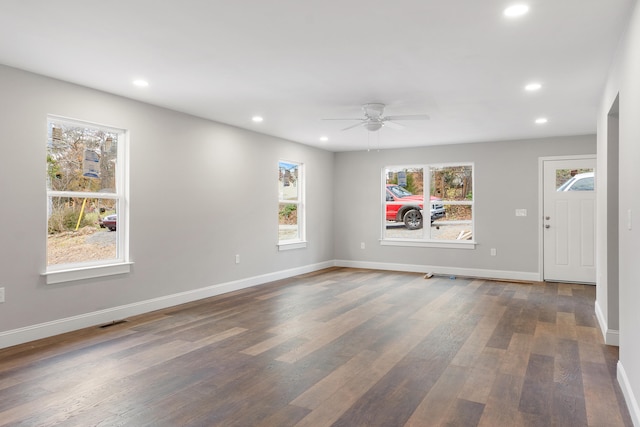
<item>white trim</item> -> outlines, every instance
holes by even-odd
[[[620,386],[623,394],[634,426],[640,426],[640,407],[638,401],[635,396],[632,389],[629,379],[623,366],[622,361],[619,360],[617,364],[617,379]]]
[[[120,196],[116,193],[87,192],[79,191],[64,191],[48,190],[47,197],[63,197],[84,198],[101,199],[118,200]]]
[[[307,246],[307,242],[305,241],[293,241],[289,242],[285,241],[280,241],[277,246],[279,251],[285,251],[299,249],[306,248]]]
[[[475,269],[467,268],[439,266],[390,263],[386,263],[362,261],[336,260],[334,266],[344,267],[384,270],[409,272],[428,273],[450,276],[458,276],[493,279],[527,281],[538,281],[539,276],[537,272],[524,272],[500,270]]]
[[[619,346],[619,331],[609,329],[600,305],[596,299],[595,304],[595,313],[605,344],[613,346]]]
[[[141,314],[238,290],[324,269],[335,266],[333,261],[324,262],[266,274],[230,282],[213,285],[180,293],[165,296],[107,309],[56,320],[12,330],[0,332],[0,349],[80,329],[103,324]]]
[[[453,200],[448,200],[442,199],[439,201],[431,202],[432,204],[437,203],[439,203],[445,205],[451,205],[472,206],[473,208],[474,202],[475,201],[457,200],[459,201]],[[465,220],[465,221],[469,222],[473,222],[471,221]]]
[[[85,120],[72,118],[53,114],[47,114],[47,118],[51,120],[65,124],[69,126],[79,126],[94,127],[98,127],[105,131],[115,133],[119,133],[125,131],[123,128]]]
[[[553,156],[549,156],[539,157],[540,162],[541,161],[545,161],[564,160],[575,160],[592,159],[596,159],[597,155],[595,154],[583,154],[581,155],[569,155]]]
[[[426,240],[410,240],[390,239],[389,238],[380,240],[380,246],[421,247],[439,248],[454,249],[475,249],[477,242],[473,241],[461,240],[425,241]]]
[[[73,268],[62,270],[49,270],[41,275],[46,277],[46,284],[54,284],[80,280],[130,273],[133,262],[123,262],[117,264],[99,265],[95,265],[79,268]]]
[[[118,222],[124,226],[119,228],[115,231],[119,233],[117,242],[118,246],[118,256],[123,258],[124,262],[130,262],[130,242],[129,238],[130,234],[130,160],[130,135],[129,130],[124,130],[118,134],[117,161],[117,167],[116,172],[118,175],[117,179],[118,193],[122,196],[118,202]]]
[[[604,337],[605,344],[607,345],[619,347],[620,343],[619,331],[618,330],[614,330],[608,329]]]
[[[538,229],[538,269],[539,275],[538,280],[543,282],[544,274],[544,236],[543,232],[544,223],[543,219],[544,213],[544,161],[549,158],[543,157],[539,157],[538,160]]]

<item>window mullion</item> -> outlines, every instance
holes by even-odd
[[[114,193],[85,192],[75,191],[53,191],[51,190],[47,192],[48,197],[58,197],[81,198],[87,198],[108,199],[115,200],[119,199],[119,195]]]

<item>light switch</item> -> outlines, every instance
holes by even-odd
[[[516,209],[515,211],[515,215],[517,216],[526,217],[527,215],[527,209]]]

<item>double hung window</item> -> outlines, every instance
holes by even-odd
[[[306,246],[305,237],[304,181],[303,166],[301,163],[286,161],[279,161],[278,166],[279,171],[278,178],[279,205],[278,214],[278,232],[279,234],[278,243],[280,250],[287,249],[294,249]]]
[[[127,215],[125,155],[126,134],[123,130],[77,121],[49,116],[48,124],[46,185],[47,189],[47,262],[46,275],[49,283],[125,272],[129,270],[112,267],[127,264]]]

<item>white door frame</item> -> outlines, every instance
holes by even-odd
[[[539,157],[538,174],[538,231],[538,257],[539,261],[538,266],[538,281],[543,281],[544,277],[544,242],[543,238],[544,224],[544,187],[543,183],[544,173],[544,161],[565,160],[573,160],[590,159],[597,160],[596,154],[588,154],[586,155],[569,155],[559,156]]]

